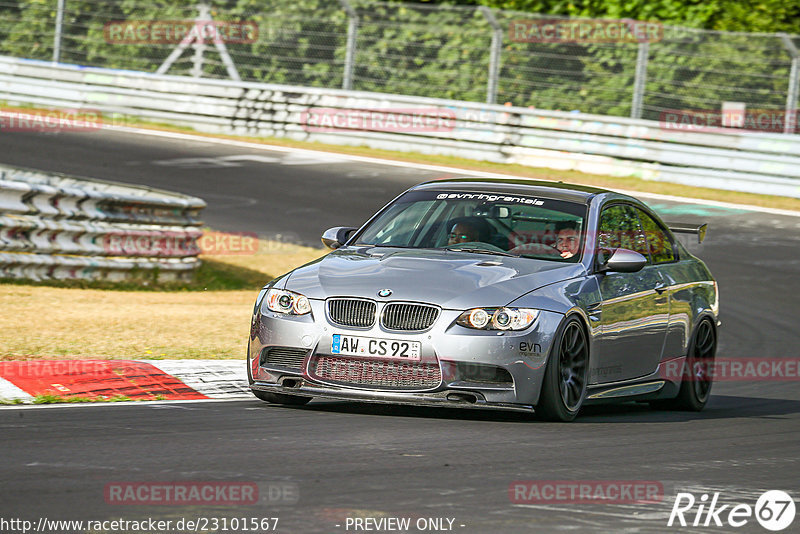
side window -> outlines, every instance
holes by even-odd
[[[650,260],[646,237],[634,208],[621,204],[616,204],[604,209],[600,217],[597,245],[599,249],[606,249],[613,250],[617,248],[624,248],[641,253]],[[600,261],[606,261],[604,256]]]
[[[647,239],[648,244],[653,263],[657,264],[671,262],[675,260],[674,248],[670,238],[654,219],[645,212],[641,210],[637,209],[640,220]]]
[[[383,214],[389,222],[384,228],[378,226],[379,230],[375,235],[368,235],[368,232],[360,238],[360,242],[368,242],[383,245],[399,245],[406,246],[425,218],[426,214],[436,207],[434,201],[421,201],[410,204],[397,204],[391,207]]]

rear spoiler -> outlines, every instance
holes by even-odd
[[[673,223],[666,223],[668,227],[672,232],[679,233],[685,233],[696,234],[698,237],[698,243],[702,243],[705,238],[707,229],[707,223],[699,224]]]

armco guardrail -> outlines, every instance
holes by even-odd
[[[148,188],[0,166],[0,278],[121,280],[132,278],[163,281],[190,279],[195,268],[199,265],[197,240],[202,234],[198,217],[205,204],[201,199]]]
[[[743,132],[732,128],[719,128],[712,132],[668,127],[660,122],[386,94],[200,79],[61,65],[0,56],[0,101],[92,110],[190,126],[201,131],[277,137],[434,154],[452,155],[497,162],[624,176],[698,186],[794,197],[800,197],[800,135]],[[424,122],[425,117],[437,116],[443,120],[433,125]],[[380,124],[369,113],[380,110]]]

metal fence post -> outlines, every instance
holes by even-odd
[[[193,44],[194,53],[192,57],[192,67],[190,73],[192,77],[199,78],[203,76],[204,64],[204,58],[207,46],[198,26],[202,21],[211,20],[210,10],[210,6],[203,4],[198,4],[197,7],[199,13],[195,20],[194,30],[198,32],[198,37]]]
[[[492,35],[488,76],[486,102],[489,104],[495,104],[497,100],[497,95],[500,64],[501,50],[503,35],[501,27],[491,10],[485,6],[479,6],[478,8],[488,21],[492,28]]]
[[[54,38],[53,63],[59,63],[61,58],[61,50],[62,30],[65,5],[65,0],[58,0],[55,25]]]
[[[358,29],[358,15],[347,0],[339,0],[348,17],[348,27],[345,62],[343,76],[342,88],[348,91],[352,89],[355,60],[357,31]]]
[[[633,93],[631,112],[631,118],[636,119],[641,119],[642,113],[646,78],[647,74],[647,68],[649,57],[649,41],[643,41],[639,43],[637,55]]]
[[[800,53],[788,35],[784,33],[778,34],[782,41],[784,46],[792,57],[785,110],[784,127],[784,133],[794,133],[797,125],[797,110],[798,92],[800,92]]]

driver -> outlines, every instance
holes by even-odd
[[[575,223],[571,222],[561,222],[556,227],[557,233],[555,247],[559,252],[562,258],[571,258],[579,252],[580,236]]]
[[[490,232],[490,228],[487,222],[483,219],[475,217],[464,217],[451,221],[450,226],[450,231],[448,234],[448,245],[454,245],[469,242],[488,242]]]

